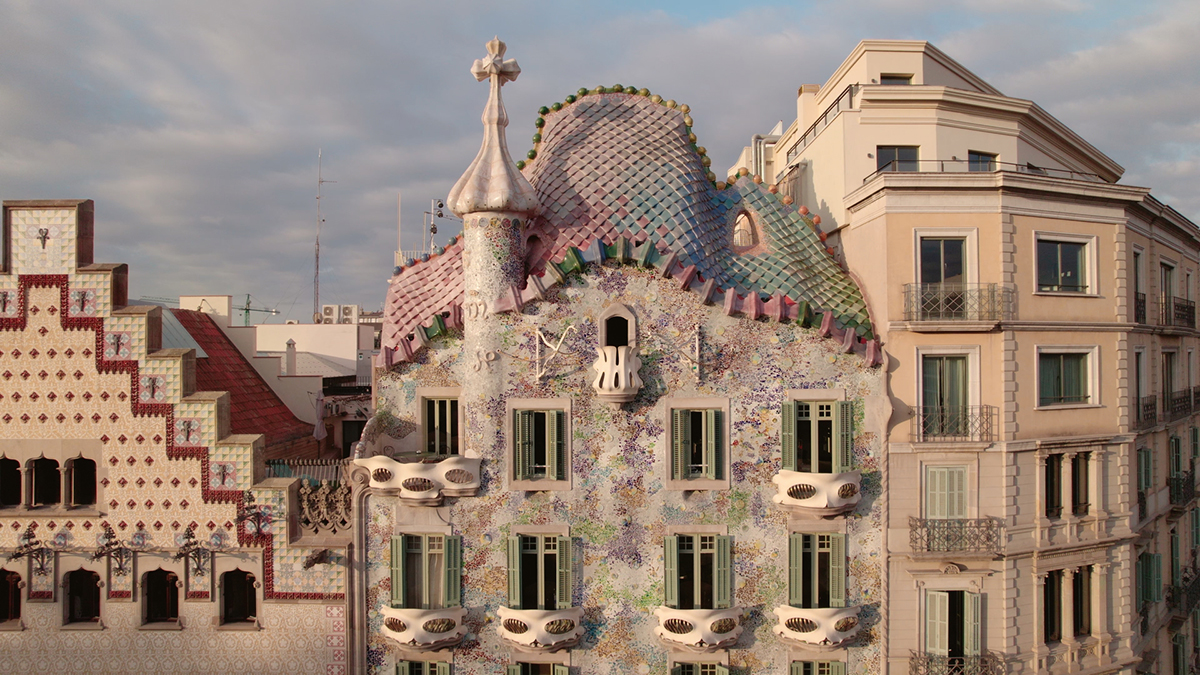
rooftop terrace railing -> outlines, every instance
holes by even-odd
[[[1031,175],[1095,182],[1107,182],[1102,178],[1095,174],[1062,169],[1040,167],[1030,164],[1019,164],[990,160],[953,159],[949,160],[894,160],[864,178],[864,184],[882,174],[897,173],[979,173],[1012,172]]]

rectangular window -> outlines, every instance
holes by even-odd
[[[1190,512],[1191,549],[1200,548],[1200,508],[1193,507]]]
[[[1090,496],[1089,473],[1090,453],[1084,452],[1073,455],[1071,465],[1072,477],[1071,502],[1073,516],[1084,516],[1088,514],[1090,509]]]
[[[1188,655],[1186,649],[1186,637],[1181,634],[1176,634],[1172,636],[1172,675],[1189,675],[1190,671],[1188,661]]]
[[[730,671],[729,667],[722,664],[709,662],[710,663],[677,663],[671,671],[671,675],[729,675]]]
[[[1161,355],[1162,396],[1164,409],[1170,410],[1171,402],[1171,396],[1175,389],[1175,379],[1177,359],[1176,353],[1172,351],[1163,351]]]
[[[398,662],[396,671],[397,675],[450,675],[451,671],[451,664],[447,662],[437,662],[415,661],[402,660]]]
[[[458,400],[453,398],[426,398],[424,402],[425,445],[423,454],[434,457],[441,457],[460,454],[459,419]]]
[[[1171,477],[1178,477],[1184,472],[1185,468],[1182,447],[1182,438],[1173,435],[1168,437],[1168,447],[1170,474]]]
[[[407,534],[391,537],[391,580],[392,606],[398,608],[423,609],[435,609],[461,606],[462,537],[436,534]]]
[[[1088,291],[1086,261],[1086,245],[1082,243],[1039,239],[1036,246],[1037,256],[1037,266],[1038,290],[1044,292],[1061,292],[1084,293]]]
[[[561,664],[541,663],[528,663],[520,662],[512,664],[506,666],[506,675],[569,675],[570,671],[569,667]]]
[[[993,153],[987,153],[975,151],[968,151],[968,170],[972,172],[992,172],[996,170],[997,166],[996,161],[997,155]]]
[[[566,446],[568,435],[565,412],[561,410],[516,410],[514,414],[514,479],[519,480],[566,480],[568,471]]]
[[[949,356],[925,355],[922,359],[921,389],[922,399],[922,431],[925,436],[970,436],[970,411],[968,405],[968,379],[967,374],[968,358],[964,355]]]
[[[1161,555],[1143,551],[1138,557],[1135,564],[1136,588],[1136,603],[1139,608],[1145,604],[1158,602],[1162,600]]]
[[[675,480],[706,479],[724,479],[723,454],[724,448],[722,410],[714,409],[695,410],[683,409],[672,409],[672,456],[671,477]]]
[[[845,663],[838,661],[793,661],[790,665],[789,675],[846,675]]]
[[[828,402],[807,402],[787,401],[783,403],[781,436],[782,454],[782,469],[808,473],[840,473],[851,470],[853,462],[853,403],[844,401]]]
[[[967,476],[967,466],[952,466],[950,467],[927,467],[926,474],[925,505],[926,518],[938,520],[967,518],[966,480]]]
[[[1164,303],[1168,303],[1175,293],[1174,280],[1175,267],[1167,264],[1160,264],[1160,295]],[[1164,311],[1170,311],[1168,306]]]
[[[664,545],[664,602],[667,606],[682,609],[729,609],[732,605],[731,537],[726,536],[702,534],[688,535],[665,536]]]
[[[926,591],[925,636],[926,652],[936,656],[946,657],[950,663],[966,667],[962,657],[978,656],[981,652],[982,595],[964,591]]]
[[[918,171],[919,146],[877,146],[877,171],[889,171],[912,172]]]
[[[1074,636],[1089,636],[1092,631],[1092,566],[1083,566],[1076,569],[1073,580],[1072,598],[1073,606]]]
[[[962,284],[965,280],[966,250],[966,238],[949,238],[921,237],[919,243],[919,271],[921,284]]]
[[[1046,457],[1045,468],[1045,514],[1047,518],[1057,518],[1061,516],[1062,508],[1062,476],[1063,454],[1051,454]]]
[[[1062,592],[1063,570],[1055,570],[1047,573],[1043,588],[1043,616],[1044,642],[1048,643],[1059,642],[1062,638]]]
[[[508,537],[508,606],[514,609],[535,609],[546,610],[571,608],[573,586],[572,565],[572,542],[569,537],[554,535],[520,535]]]
[[[912,75],[896,74],[880,74],[880,85],[911,85],[913,76]]]
[[[789,536],[789,604],[794,607],[809,608],[846,607],[845,581],[846,569],[845,534],[808,534],[794,533]]]
[[[1139,492],[1149,492],[1155,485],[1157,470],[1157,466],[1156,456],[1152,449],[1148,448],[1141,448],[1137,450],[1138,468],[1138,488]]]
[[[1039,353],[1039,406],[1085,403],[1089,402],[1088,353]]]

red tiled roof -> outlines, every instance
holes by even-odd
[[[306,452],[288,453],[294,456],[309,455],[316,456],[316,440],[312,438],[314,427],[298,419],[274,392],[210,316],[202,312],[182,309],[172,309],[173,314],[207,354],[207,358],[196,358],[196,386],[199,391],[228,391],[231,399],[231,434],[264,434],[268,458],[275,458],[272,449],[281,449],[307,437],[313,447]]]

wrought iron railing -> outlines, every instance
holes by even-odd
[[[987,173],[1002,172],[1012,172],[1033,175],[1093,182],[1106,182],[1096,174],[1035,166],[1031,164],[1020,164],[994,161],[984,164],[966,159],[938,160],[911,160],[903,159],[890,162],[864,178],[863,184],[882,174],[896,172],[945,173],[964,172],[982,172],[985,168]]]
[[[1189,388],[1170,393],[1168,403],[1168,415],[1171,422],[1189,416],[1192,410],[1192,390]]]
[[[861,85],[851,84],[837,98],[810,126],[792,145],[786,153],[786,161],[789,165],[841,112],[854,109],[854,96],[861,90]]]
[[[917,409],[914,424],[913,437],[916,442],[941,441],[980,442],[989,442],[995,440],[995,422],[997,411],[994,406],[981,405],[979,406],[926,406]]]
[[[1196,492],[1194,470],[1190,470],[1168,478],[1171,505],[1182,506],[1192,501],[1196,497]]]
[[[1187,616],[1200,604],[1200,569],[1194,566],[1182,569],[1182,583],[1167,587],[1167,602],[1174,612],[1180,615]]]
[[[1003,544],[1003,522],[997,518],[957,519],[932,519],[910,517],[910,546],[914,552],[972,552],[997,554],[1001,552]]]
[[[1147,500],[1147,493],[1143,490],[1139,490],[1136,495],[1136,498],[1138,510],[1138,518],[1139,522],[1147,519],[1149,515]]]
[[[909,675],[1000,675],[1005,672],[1003,660],[999,655],[993,652],[986,651],[979,655],[967,656],[949,656],[913,651],[910,656],[909,665]]]
[[[1012,289],[996,283],[934,284],[905,284],[905,320],[910,321],[998,321],[1011,319],[1014,293]]]
[[[1141,324],[1147,324],[1147,310],[1146,293],[1140,293],[1135,293],[1134,312],[1134,322]]]
[[[1163,299],[1162,316],[1164,320],[1163,325],[1190,328],[1195,328],[1195,305],[1193,301],[1178,297],[1168,296]]]
[[[1137,402],[1137,412],[1136,429],[1146,429],[1157,425],[1157,396],[1151,395],[1142,397]]]
[[[350,459],[274,459],[265,461],[266,477],[307,478],[311,480],[314,485],[319,485],[322,480],[335,484],[342,482],[346,466],[353,460]]]
[[[1147,601],[1144,601],[1139,609],[1139,629],[1140,635],[1145,636],[1149,632],[1151,611],[1153,604]]]

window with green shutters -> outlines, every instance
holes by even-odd
[[[437,662],[415,661],[402,660],[397,663],[396,675],[451,675],[451,664],[447,662]]]
[[[568,666],[560,664],[540,663],[514,663],[506,666],[506,675],[569,675],[570,671]]]
[[[724,438],[723,411],[719,409],[671,409],[672,439],[671,478],[675,480],[706,479],[715,480],[724,479]]]
[[[460,454],[459,419],[459,407],[457,398],[424,398],[424,407],[425,444],[421,454],[434,458]]]
[[[727,536],[702,534],[688,535],[665,536],[664,545],[664,605],[680,609],[726,609],[732,606],[731,538]]]
[[[719,663],[676,663],[671,671],[671,675],[729,675],[730,671],[729,667]]]
[[[1200,546],[1200,508],[1193,507],[1190,511],[1191,548],[1194,550]]]
[[[1182,474],[1185,470],[1182,445],[1182,439],[1177,436],[1170,436],[1168,440],[1169,458],[1171,476],[1176,477]]]
[[[1144,604],[1158,602],[1162,600],[1161,554],[1143,552],[1137,559],[1135,564],[1136,588],[1136,603],[1139,608]]]
[[[1155,454],[1152,449],[1146,448],[1141,448],[1137,450],[1138,469],[1137,474],[1137,486],[1139,492],[1147,492],[1153,488],[1155,484],[1156,466],[1157,463]]]
[[[979,655],[981,651],[982,598],[980,594],[963,591],[926,591],[925,614],[925,640],[926,652],[933,655],[954,658]]]
[[[566,480],[569,472],[567,448],[568,434],[566,413],[562,410],[515,410],[513,421],[513,439],[514,467],[513,478],[517,480]]]
[[[846,570],[845,534],[814,534],[792,533],[789,538],[789,605],[800,608],[833,608],[846,606],[845,578]]]
[[[845,401],[812,402],[804,401],[785,401],[782,406],[781,427],[782,469],[810,473],[840,473],[851,470],[853,465],[853,427],[854,403]]]
[[[1200,457],[1200,428],[1196,427],[1192,427],[1190,430],[1190,458],[1193,468]]]
[[[846,675],[845,663],[837,661],[793,661],[790,665],[789,675]]]
[[[435,609],[461,606],[462,537],[437,534],[406,534],[391,537],[391,606],[398,608],[421,609]]]
[[[508,607],[515,609],[534,609],[547,610],[568,608],[572,606],[573,577],[573,547],[570,537],[551,535],[516,535],[508,537],[507,546],[508,572]]]
[[[927,467],[926,472],[925,499],[925,512],[928,519],[942,520],[967,518],[967,466],[950,466],[948,467]]]

